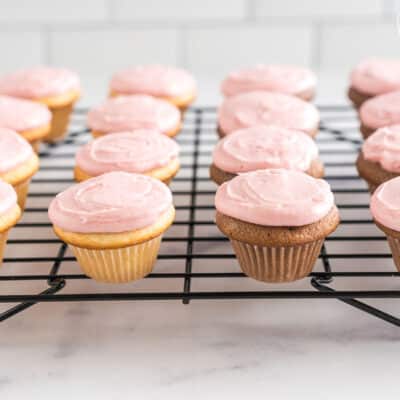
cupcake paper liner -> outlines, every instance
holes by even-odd
[[[387,239],[392,253],[392,257],[395,265],[398,271],[400,272],[400,239],[392,236],[387,235]]]
[[[51,128],[49,133],[44,139],[45,142],[56,142],[63,139],[67,131],[68,126],[71,114],[73,109],[74,103],[69,104],[62,107],[54,108],[49,107],[52,114]]]
[[[312,271],[318,257],[324,241],[323,239],[301,245],[273,247],[252,245],[247,243],[230,239],[240,266],[242,270],[246,275],[259,281],[275,283],[291,282],[305,277]]]
[[[71,245],[70,246],[79,264],[87,276],[101,282],[116,283],[124,283],[141,279],[151,272],[157,259],[162,236],[161,235],[153,239],[133,246],[116,249],[90,249],[82,248]]]
[[[28,193],[29,187],[29,185],[31,180],[30,178],[14,186],[14,188],[17,194],[17,201],[22,211],[24,210]]]

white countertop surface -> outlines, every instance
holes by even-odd
[[[0,399],[146,399],[239,399],[248,398],[303,399],[396,398],[400,393],[399,383],[400,329],[334,300],[237,300],[233,301],[194,301],[186,307],[177,301],[165,302],[42,303],[0,324]],[[335,79],[326,78],[327,82],[320,82],[328,88],[320,97],[324,103],[336,90],[338,102],[343,102],[339,95],[344,87],[343,81],[340,86]],[[211,94],[212,84],[206,82],[201,88],[200,103],[215,104],[215,95]],[[400,313],[400,300],[373,301],[389,311]],[[76,284],[79,291],[91,288],[91,282],[81,281]],[[302,281],[293,285],[300,289],[310,289],[309,282]],[[94,90],[87,97],[99,98],[99,93]],[[212,288],[212,283],[203,287]]]

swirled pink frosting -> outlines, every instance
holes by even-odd
[[[275,126],[256,126],[235,131],[218,142],[213,154],[213,162],[218,168],[231,173],[238,173],[251,171],[259,169],[274,168],[278,168],[293,169],[303,171],[308,170],[312,161],[318,157],[318,149],[312,138],[303,132]]]
[[[29,159],[34,153],[31,145],[15,131],[5,128],[0,128],[0,173],[4,173],[11,170],[20,165]]]
[[[170,162],[178,157],[179,147],[175,141],[155,130],[143,129],[139,129],[132,132],[124,132],[107,135],[98,138],[93,141],[88,143],[79,149],[76,155],[76,164],[84,171],[92,175],[98,175],[112,171],[120,171],[141,173],[165,166]]]
[[[233,72],[228,75],[222,83],[221,88],[222,93],[227,97],[241,93],[260,90],[278,92],[295,95],[298,95],[305,92],[314,92],[317,81],[316,75],[309,69],[303,67],[288,65],[265,65],[261,64],[255,66],[242,69]]]
[[[218,111],[218,120],[220,128],[224,134],[228,134],[236,130],[257,125],[275,125],[303,131],[307,133],[314,131],[318,127],[319,121],[319,113],[315,106],[307,102],[292,96],[279,93],[262,91],[255,91],[240,94],[225,99]]]
[[[46,106],[32,101],[15,98],[7,96],[0,96],[0,127],[8,128],[20,132],[44,126],[50,123],[51,119],[51,114]]]
[[[93,130],[109,133],[138,129],[142,128],[160,130],[163,134],[173,130],[180,124],[181,114],[177,107],[164,100],[155,98],[147,95],[133,95],[131,96],[121,96],[108,99],[102,104],[90,110],[88,114],[88,125]]]
[[[265,169],[242,174],[229,181],[222,184],[217,191],[215,201],[216,209],[221,213],[243,221],[265,226],[301,226],[317,222],[329,213],[334,204],[334,198],[328,183],[321,179],[316,179],[302,172],[283,169]]]
[[[400,91],[397,91],[377,96],[366,101],[362,105],[359,111],[361,123],[366,126],[372,129],[377,129],[388,125],[392,125],[400,123]]]
[[[57,195],[52,201],[49,208],[49,217],[52,223],[64,230],[72,232],[91,233],[107,233],[131,231],[147,227],[156,222],[158,218],[172,206],[172,197],[170,189],[160,181],[145,175],[122,172],[110,172],[74,185]]]
[[[110,85],[111,90],[121,94],[145,94],[160,97],[171,97],[184,96],[196,92],[196,83],[192,75],[183,69],[168,66],[158,65],[144,65],[130,68],[116,73],[112,78]]]
[[[365,159],[374,162],[379,163],[383,169],[391,172],[400,173],[400,125],[393,125],[378,129],[377,131],[367,138],[362,147],[362,152]]]
[[[350,77],[352,87],[363,93],[371,95],[375,95],[387,93],[393,91],[400,90],[400,60],[380,59],[373,58],[371,59],[367,59],[359,63],[353,70]]]
[[[370,210],[375,220],[387,227],[400,232],[400,176],[395,178],[381,184],[375,191],[371,199],[370,206]]]
[[[42,66],[18,71],[4,76],[0,80],[0,93],[11,96],[32,99],[38,99],[62,94],[74,90],[80,90],[80,83],[79,76],[73,71],[63,68],[48,67]]]

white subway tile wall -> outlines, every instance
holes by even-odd
[[[347,71],[362,57],[370,55],[400,57],[400,37],[396,23],[396,0],[278,0],[66,0],[62,1],[46,0],[2,0],[0,4],[0,44],[3,56],[0,65],[0,73],[31,64],[46,63],[71,67],[85,75],[104,74],[110,75],[117,68],[138,63],[161,62],[179,65],[189,68],[197,74],[218,78],[232,68],[257,62],[284,62],[308,65],[318,71]]]

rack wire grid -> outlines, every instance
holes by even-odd
[[[212,150],[217,140],[215,108],[194,108],[186,111],[183,129],[177,139],[181,146],[181,169],[171,186],[177,211],[176,221],[165,235],[154,272],[145,279],[127,284],[114,285],[97,283],[82,274],[67,246],[57,239],[53,233],[47,215],[48,204],[57,193],[73,183],[74,156],[78,147],[90,140],[90,135],[86,127],[86,110],[81,109],[74,112],[68,137],[61,143],[45,146],[40,154],[41,168],[32,181],[27,204],[22,220],[11,231],[0,273],[0,321],[4,321],[38,303],[45,302],[151,300],[179,300],[187,305],[191,300],[276,299],[327,299],[338,300],[400,327],[400,319],[395,316],[400,296],[399,279],[400,273],[396,272],[384,235],[374,226],[369,213],[369,195],[365,183],[359,179],[354,164],[361,142],[357,117],[353,109],[347,106],[324,105],[319,107],[322,121],[317,141],[326,169],[326,177],[333,189],[342,220],[339,229],[327,239],[315,268],[308,278],[289,284],[267,284],[250,279],[241,273],[228,239],[221,235],[214,223],[214,196],[216,187],[208,176]]]

